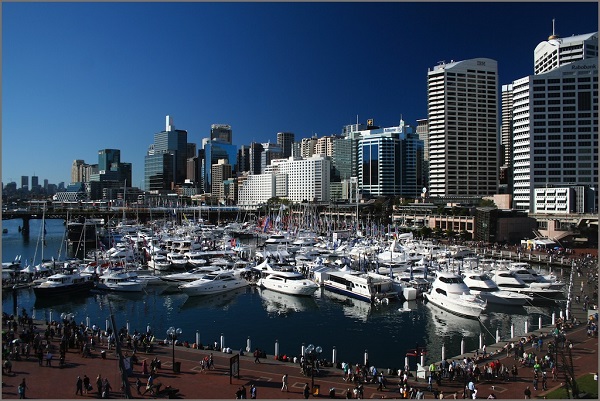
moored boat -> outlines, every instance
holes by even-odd
[[[93,276],[90,274],[81,273],[77,268],[69,268],[63,270],[63,271],[49,276],[42,282],[32,287],[36,297],[49,297],[59,295],[88,293],[94,286]]]
[[[473,318],[478,318],[482,312],[486,309],[486,302],[470,292],[469,288],[464,282],[461,276],[452,272],[437,272],[436,278],[432,284],[430,291],[424,294],[427,301],[456,315]]]

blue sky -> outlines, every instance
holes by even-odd
[[[74,158],[97,164],[97,151],[104,148],[120,148],[122,161],[133,163],[133,185],[142,186],[144,158],[155,133],[164,129],[166,115],[172,115],[176,128],[188,130],[188,142],[200,143],[214,123],[231,124],[235,145],[276,140],[276,132],[292,131],[297,138],[340,133],[342,126],[371,118],[380,126],[398,125],[401,115],[407,124],[416,125],[416,120],[427,117],[426,86],[427,71],[439,62],[484,57],[498,60],[500,85],[533,73],[533,48],[552,33],[552,19],[556,18],[556,33],[562,37],[598,31],[598,2],[418,3],[111,3],[2,3],[2,182],[20,181],[20,175],[36,176],[51,183],[70,182],[70,167]]]

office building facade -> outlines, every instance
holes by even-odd
[[[496,60],[484,58],[466,60],[441,64],[428,71],[429,172],[429,191],[431,196],[483,196],[496,194],[498,186],[498,147],[498,69]]]

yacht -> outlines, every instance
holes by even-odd
[[[555,276],[550,275],[546,276],[538,274],[530,265],[524,262],[514,262],[510,264],[509,268],[513,273],[527,284],[537,284],[539,283],[542,287],[546,288],[546,287],[552,290],[562,290],[566,284],[557,280]]]
[[[187,261],[188,265],[195,267],[206,265],[207,261],[208,260],[202,256],[204,256],[203,252],[199,251],[190,251],[184,253],[184,257]]]
[[[208,273],[215,272],[223,269],[217,266],[201,266],[185,272],[176,273],[164,275],[160,276],[160,279],[166,282],[183,284],[181,282],[191,282],[199,279],[203,277]]]
[[[97,289],[109,291],[128,292],[142,292],[145,286],[143,282],[134,278],[127,272],[123,271],[108,271],[99,277],[99,280],[96,286]]]
[[[477,296],[472,294],[460,275],[452,272],[438,272],[429,292],[425,293],[424,297],[431,303],[456,315],[472,318],[478,318],[482,312],[486,309],[486,302]]]
[[[265,240],[264,245],[267,246],[287,245],[291,243],[291,241],[287,235],[280,233],[275,233],[277,234],[272,234]]]
[[[496,304],[510,306],[521,306],[533,300],[533,298],[525,294],[516,292],[501,290],[495,282],[486,273],[479,271],[466,271],[462,273],[465,284],[468,286],[471,293],[477,295],[484,300],[491,304]]]
[[[394,284],[392,279],[379,275],[348,270],[333,270],[325,273],[323,280],[323,287],[327,290],[369,302],[388,303],[390,298],[398,298],[398,292],[394,290]]]
[[[563,295],[562,289],[551,289],[550,285],[542,283],[527,283],[520,278],[514,270],[500,268],[493,271],[493,280],[501,290],[527,294],[535,299],[554,299]]]
[[[47,297],[59,295],[72,294],[80,294],[89,292],[94,287],[94,283],[92,274],[82,273],[76,268],[66,269],[59,273],[48,276],[44,281],[32,287],[36,297]]]
[[[287,294],[296,295],[303,295],[310,296],[318,289],[318,285],[314,282],[308,279],[300,272],[292,270],[279,270],[273,269],[268,263],[264,263],[256,267],[261,271],[261,277],[257,283],[260,287]]]
[[[240,276],[240,275],[230,271],[217,271],[206,274],[200,279],[187,283],[178,286],[178,288],[189,296],[194,296],[214,294],[220,293],[237,289],[243,287],[248,286],[249,282]]]
[[[155,256],[154,254],[149,262],[148,260],[148,267],[152,269],[162,271],[166,271],[171,269],[171,263],[168,259],[166,255],[160,254],[155,254]]]
[[[169,252],[166,256],[171,265],[171,268],[175,270],[182,270],[186,267],[187,263],[187,260],[183,254],[176,252]]]

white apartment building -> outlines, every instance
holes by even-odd
[[[429,192],[431,196],[483,196],[496,194],[498,186],[498,70],[496,61],[488,58],[478,58],[441,64],[428,71],[429,166]]]
[[[314,155],[315,153],[315,147],[317,142],[317,138],[316,137],[313,137],[309,138],[302,138],[300,144],[300,156],[303,158],[308,158]]]
[[[577,61],[564,65],[546,73],[526,77],[513,82],[513,204],[516,209],[530,211],[534,209],[531,201],[534,197],[534,189],[549,186],[555,187],[583,185],[596,186],[598,181],[598,82],[597,57]]]
[[[264,174],[254,175],[249,175],[247,179],[239,188],[238,205],[244,208],[254,208],[275,196],[288,199],[293,202],[311,201],[328,202],[330,198],[330,177],[331,163],[328,158],[319,155],[315,155],[307,159],[291,157],[287,159],[281,159],[273,160],[266,170]]]
[[[337,138],[333,136],[325,136],[317,139],[315,146],[314,154],[322,155],[331,157],[333,154],[334,140]]]

